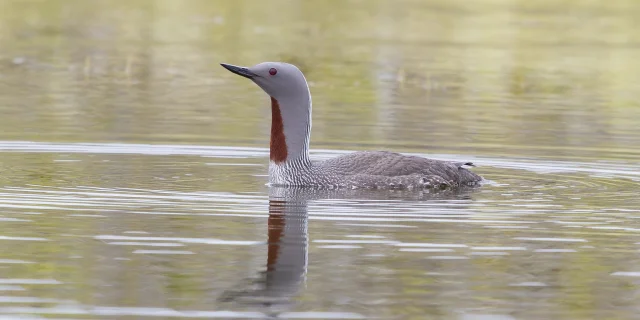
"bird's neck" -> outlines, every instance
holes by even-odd
[[[311,103],[310,94],[305,97],[297,97],[279,100],[271,97],[272,123],[271,127],[270,150],[270,161],[272,165],[280,166],[290,164],[306,165],[310,163],[309,156],[309,145],[311,126]]]

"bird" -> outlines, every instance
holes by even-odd
[[[250,79],[270,96],[271,106],[270,157],[268,185],[275,187],[309,187],[335,189],[363,189],[438,190],[480,185],[484,179],[479,175],[465,168],[475,166],[470,162],[455,162],[445,161],[387,151],[359,151],[320,161],[310,160],[309,149],[312,121],[312,103],[311,94],[306,78],[300,69],[292,64],[281,62],[263,62],[251,67],[238,66],[221,62],[222,67],[235,74]]]

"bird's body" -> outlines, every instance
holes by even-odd
[[[282,164],[271,163],[269,173],[271,184],[277,186],[306,186],[335,188],[396,189],[440,189],[449,187],[468,186],[474,186],[483,179],[481,177],[462,167],[462,164],[419,157],[384,151],[366,151],[352,153],[335,157],[324,161],[313,161],[303,160]]]
[[[270,150],[269,183],[274,186],[286,186],[359,189],[439,189],[463,186],[473,186],[482,181],[482,177],[462,167],[471,164],[444,161],[384,151],[374,151],[356,152],[322,161],[310,161],[309,156],[309,145],[311,126],[311,97],[306,80],[298,68],[290,64],[274,62],[265,62],[250,68],[246,68],[222,64],[227,69],[237,74],[251,79],[271,96],[272,120]]]

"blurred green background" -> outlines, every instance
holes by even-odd
[[[266,146],[270,123],[267,97],[254,85],[225,71],[217,63],[224,62],[248,66],[264,61],[289,61],[301,67],[310,83],[314,102],[312,148],[353,149],[378,147],[405,150],[493,155],[572,156],[601,158],[604,154],[634,158],[638,156],[640,107],[640,63],[638,57],[640,3],[636,1],[523,1],[513,0],[459,1],[193,1],[81,1],[4,1],[0,1],[0,117],[1,139],[12,140],[104,142],[109,141]]]

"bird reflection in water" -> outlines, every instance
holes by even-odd
[[[321,190],[305,188],[285,188],[271,187],[269,191],[268,244],[266,270],[259,272],[259,276],[245,283],[237,285],[234,289],[226,291],[218,300],[257,307],[273,316],[287,311],[294,306],[293,299],[299,292],[306,279],[308,244],[308,202],[315,200],[338,199],[352,199],[418,201],[453,199],[470,199],[474,188],[465,188],[435,192],[423,191],[417,192],[354,190]]]
[[[266,308],[271,312],[279,313],[288,310],[292,305],[291,299],[298,293],[304,282],[307,269],[308,232],[307,225],[308,218],[307,205],[308,198],[304,192],[289,188],[271,188],[269,202],[268,233],[268,246],[266,271],[259,272],[259,276],[248,283],[226,292],[220,297],[219,301],[232,302]]]

